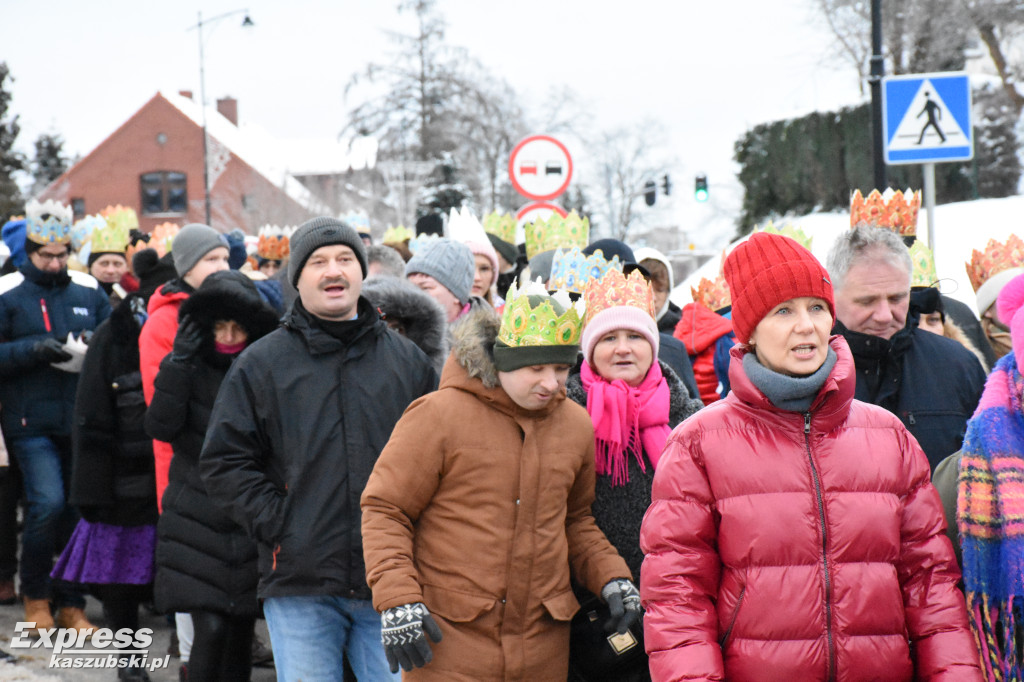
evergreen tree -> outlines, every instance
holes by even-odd
[[[23,213],[23,197],[14,177],[14,173],[25,170],[25,158],[12,148],[20,131],[17,116],[8,117],[8,109],[12,96],[7,82],[10,77],[7,62],[0,62],[0,224],[4,223],[13,215]]]
[[[458,210],[471,199],[469,190],[460,178],[460,168],[454,157],[448,153],[443,153],[438,161],[430,178],[422,189],[416,213],[417,218],[432,214],[448,215],[452,208]]]
[[[64,139],[58,134],[41,134],[35,142],[35,157],[31,165],[31,170],[34,180],[31,192],[35,196],[66,171],[68,167],[68,160],[63,151]]]

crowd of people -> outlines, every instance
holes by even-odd
[[[0,283],[0,459],[0,604],[20,601],[37,634],[56,626],[89,635],[98,629],[85,612],[87,594],[101,600],[105,628],[136,630],[144,605],[168,616],[183,681],[249,680],[254,665],[274,664],[278,680],[534,680],[556,682],[707,680],[1021,680],[1024,661],[1024,378],[1024,241],[991,242],[967,263],[980,314],[940,293],[931,253],[913,237],[918,197],[856,193],[850,223],[820,263],[802,231],[768,226],[723,253],[719,277],[702,280],[682,308],[670,300],[676,272],[665,254],[612,239],[590,240],[588,221],[573,213],[519,227],[512,216],[492,214],[480,221],[465,208],[411,230],[390,227],[380,241],[336,218],[316,217],[295,228],[262,228],[254,244],[203,224],[161,225],[144,235],[133,210],[119,205],[75,222],[69,207],[33,202],[1,232],[10,251]],[[148,680],[144,667],[124,666],[117,679]],[[270,649],[253,634],[258,618],[266,618]]]

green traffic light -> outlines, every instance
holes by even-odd
[[[707,188],[702,188],[695,191],[695,197],[698,202],[706,202],[708,198],[709,194]]]

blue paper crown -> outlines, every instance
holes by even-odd
[[[553,289],[564,289],[576,293],[582,293],[591,281],[600,281],[606,273],[612,270],[623,271],[623,265],[616,254],[611,261],[606,260],[601,250],[597,249],[589,256],[585,255],[578,246],[566,251],[556,249],[552,262],[552,268],[548,286]]]
[[[53,200],[49,200],[41,204],[35,200],[31,200],[26,206],[26,239],[39,244],[48,244],[52,243],[69,244],[71,240],[71,231],[73,214],[71,208],[63,205]]]

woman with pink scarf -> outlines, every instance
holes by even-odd
[[[659,334],[654,316],[652,289],[637,270],[626,276],[614,269],[585,290],[586,313],[581,361],[570,373],[566,386],[567,396],[587,409],[594,425],[597,481],[592,509],[597,524],[626,561],[635,581],[639,581],[643,554],[638,543],[641,523],[651,499],[651,487],[657,462],[672,428],[704,406],[700,399],[692,395],[672,369],[657,359]],[[649,680],[645,655],[629,673],[616,673],[615,680]],[[590,680],[601,679],[580,669],[576,655],[572,657],[570,680]],[[587,594],[577,594],[586,609]]]

